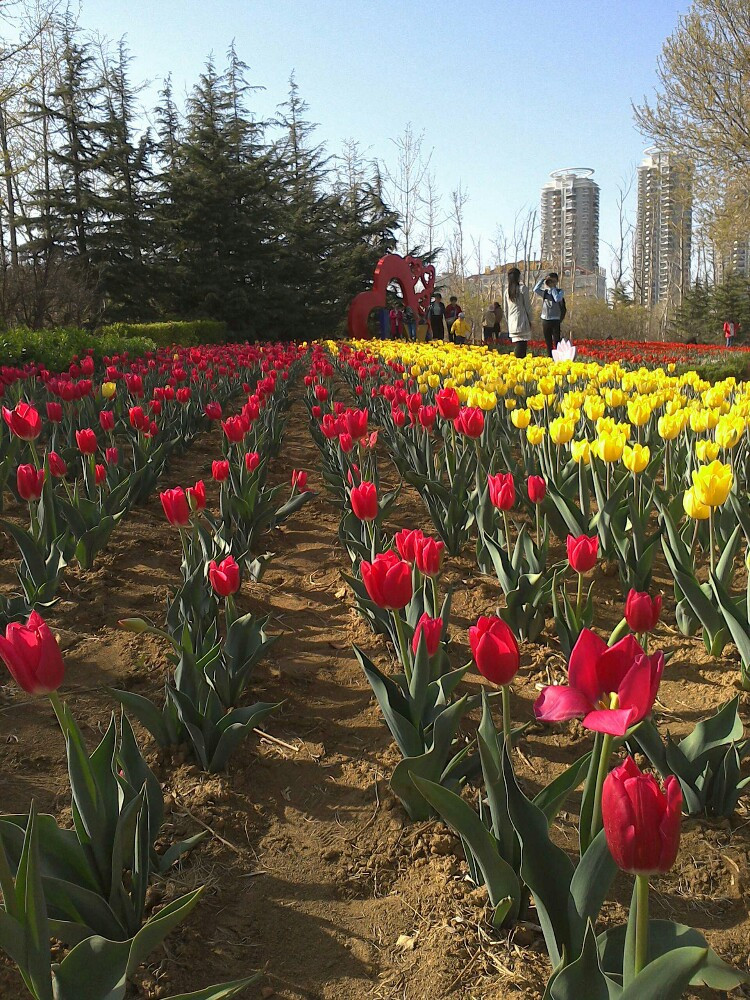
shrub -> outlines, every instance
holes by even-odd
[[[103,327],[99,331],[100,337],[112,334],[122,337],[147,337],[160,347],[167,347],[172,345],[193,346],[209,343],[221,343],[226,341],[228,335],[227,324],[222,321],[202,319],[189,321],[171,321],[147,323],[117,323]]]
[[[111,334],[102,337],[78,328],[70,327],[41,330],[32,330],[22,327],[17,327],[0,332],[0,365],[21,366],[34,362],[52,371],[60,371],[68,368],[75,356],[81,357],[91,349],[95,361],[100,362],[102,357],[127,351],[132,356],[137,356],[156,349],[154,341],[144,337],[129,337]]]
[[[686,362],[677,366],[677,373],[682,374],[692,370],[697,372],[701,378],[713,382],[721,381],[729,377],[735,377],[740,380],[748,378],[749,356],[744,353],[737,353],[720,359],[714,360]]]

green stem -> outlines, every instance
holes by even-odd
[[[509,560],[512,560],[511,540],[510,537],[509,525],[506,511],[502,509],[502,514],[504,525],[505,536],[507,553]]]
[[[715,569],[715,540],[714,517],[714,511],[713,507],[709,507],[709,553],[710,571],[713,576]]]
[[[577,595],[576,602],[576,617],[579,624],[581,615],[581,609],[583,594],[583,574],[579,573],[578,576]]]
[[[541,545],[540,536],[540,515],[539,504],[536,504],[535,507],[536,531],[536,538],[537,546],[539,549]]]
[[[602,797],[603,785],[608,772],[609,761],[611,754],[613,738],[610,734],[604,734],[596,781],[594,803],[589,844],[602,828]]]
[[[408,685],[411,681],[411,663],[407,644],[403,626],[403,622],[399,611],[392,611],[393,615],[398,639],[400,657]]]
[[[64,719],[65,713],[65,708],[56,690],[48,694],[48,696],[51,703],[57,719],[64,737],[67,735],[67,731]]]
[[[503,721],[503,732],[506,749],[509,754],[512,749],[511,715],[510,710],[509,685],[506,684],[501,686]]]
[[[637,874],[636,879],[636,925],[634,971],[635,977],[648,965],[649,912],[649,881],[647,875]]]

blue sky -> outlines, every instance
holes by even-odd
[[[571,0],[566,3],[510,3],[505,0],[433,0],[422,5],[395,0],[213,0],[81,0],[81,24],[115,38],[125,34],[134,57],[134,76],[158,82],[171,69],[178,94],[189,88],[209,51],[221,62],[231,39],[250,68],[249,80],[266,88],[254,98],[259,115],[270,114],[284,98],[292,69],[320,135],[334,152],[345,138],[356,138],[371,155],[393,160],[392,140],[411,121],[417,131],[424,129],[426,148],[431,148],[438,185],[445,196],[461,181],[470,196],[465,212],[467,233],[482,240],[485,261],[491,254],[491,240],[498,224],[510,232],[517,211],[538,204],[539,190],[552,169],[569,166],[592,166],[601,189],[601,265],[609,268],[611,254],[604,243],[617,240],[616,186],[639,163],[645,143],[633,125],[631,102],[653,91],[657,58],[663,42],[689,7],[687,0]]]

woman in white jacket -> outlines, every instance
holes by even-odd
[[[528,342],[531,338],[531,308],[529,291],[526,285],[521,282],[521,273],[519,269],[514,267],[507,274],[507,287],[505,293],[505,315],[507,319],[509,336],[514,345],[516,358],[522,358],[526,356]]]

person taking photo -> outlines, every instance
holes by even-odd
[[[551,272],[544,278],[540,277],[534,288],[534,293],[542,297],[541,322],[548,356],[552,358],[552,350],[558,346],[561,337],[560,328],[566,312],[566,308],[563,290],[559,286],[559,275],[555,272]]]

